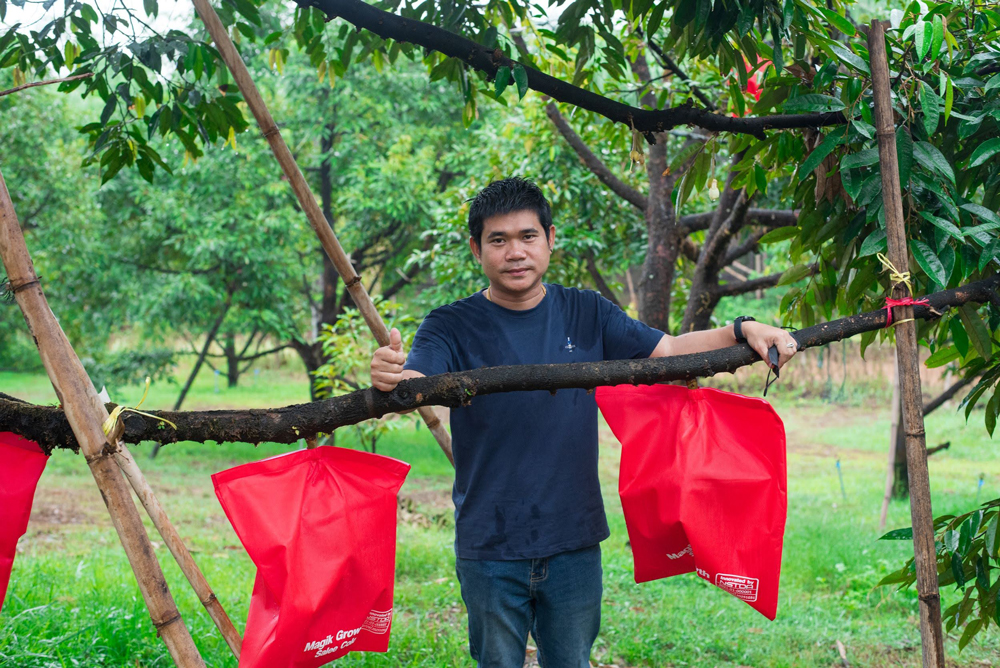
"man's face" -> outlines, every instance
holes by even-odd
[[[489,218],[484,221],[480,247],[470,238],[470,246],[495,291],[502,291],[513,295],[522,294],[536,287],[540,283],[549,263],[551,251],[555,237],[554,226],[550,227],[548,239],[544,234],[540,220],[534,211],[524,210]]]

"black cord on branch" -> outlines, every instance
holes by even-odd
[[[156,418],[130,414],[125,419],[125,443],[193,441],[294,443],[300,439],[392,413],[427,405],[459,406],[470,402],[473,397],[500,392],[593,388],[606,385],[641,384],[694,379],[736,370],[761,359],[746,343],[708,352],[663,358],[582,363],[493,367],[407,380],[388,393],[370,388],[315,402],[270,409],[230,410],[191,412],[150,411]],[[45,450],[79,447],[62,410],[0,398],[0,431],[11,431],[39,443]],[[886,327],[887,313],[882,309],[808,327],[793,333],[800,350],[826,344]],[[927,295],[927,304],[913,306],[914,318],[933,319],[941,316],[948,308],[971,302],[986,303],[1000,285],[1000,274],[962,287]],[[176,431],[157,418],[169,420],[177,425]]]

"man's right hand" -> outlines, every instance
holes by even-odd
[[[401,336],[397,328],[393,328],[390,332],[390,345],[378,348],[374,353],[370,368],[372,385],[379,390],[388,392],[394,389],[403,378],[404,364],[407,358],[403,350]]]

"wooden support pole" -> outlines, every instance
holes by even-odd
[[[27,322],[51,382],[102,495],[131,565],[153,624],[177,666],[181,668],[204,668],[204,663],[177,609],[127,486],[112,458],[116,451],[124,447],[119,442],[109,443],[101,428],[108,414],[87,374],[49,307],[36,274],[3,177],[0,172],[0,254],[11,288]]]
[[[242,642],[240,634],[227,614],[183,541],[160,504],[151,487],[127,448],[123,444],[113,453],[116,460],[175,560],[236,658],[239,659]]]
[[[380,346],[389,346],[389,333],[361,280],[339,242],[282,136],[236,48],[217,14],[207,0],[193,0],[195,8],[205,24],[219,52],[231,73],[288,180],[301,206],[327,254],[335,266],[352,298]],[[450,462],[454,465],[450,436],[431,407],[420,407],[418,411]]]
[[[945,664],[933,521],[927,460],[918,351],[912,306],[896,307],[894,315],[898,368],[909,477],[911,516],[918,594],[924,668],[944,668]],[[888,244],[888,258],[899,272],[907,272],[909,264],[896,148],[889,73],[885,44],[885,25],[873,19],[868,38],[883,198]],[[892,291],[893,298],[899,299],[911,296],[906,283],[899,281],[894,284]]]

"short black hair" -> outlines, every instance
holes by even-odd
[[[492,217],[527,210],[535,212],[541,224],[546,239],[552,226],[552,218],[550,205],[540,188],[530,180],[519,177],[509,177],[491,183],[480,191],[473,199],[469,212],[468,225],[471,237],[480,248],[481,240],[485,220]]]

